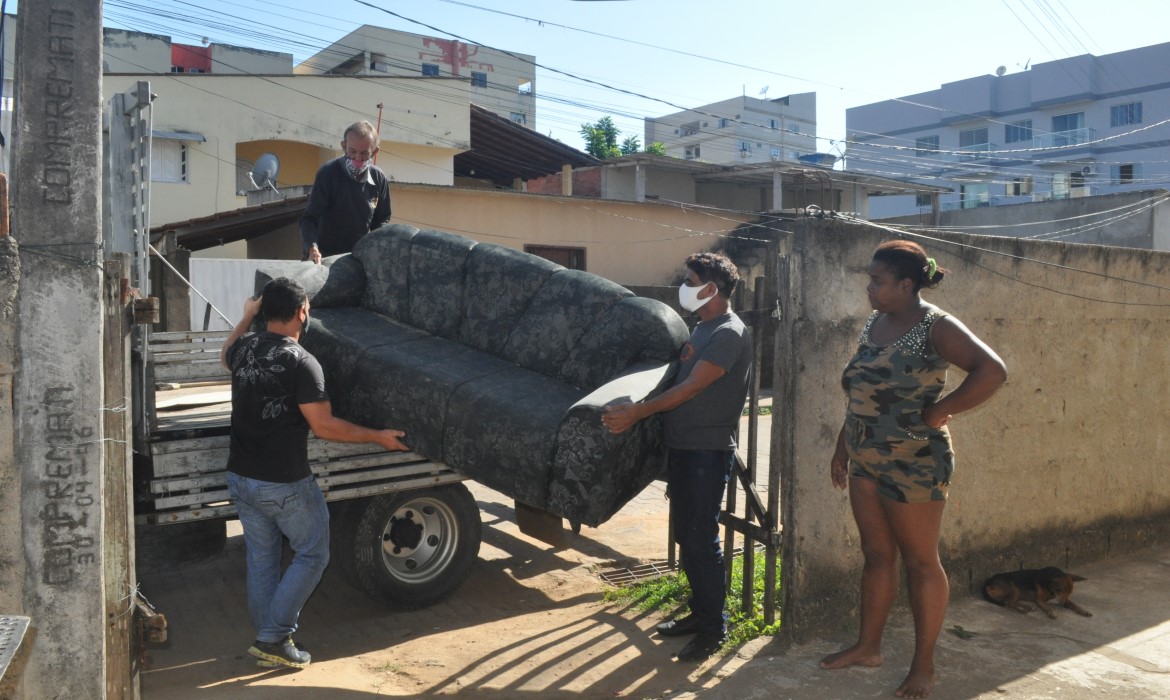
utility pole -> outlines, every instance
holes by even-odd
[[[103,403],[102,343],[103,339],[102,170],[102,31],[101,0],[39,0],[22,4],[18,17],[12,235],[20,249],[20,285],[16,305],[19,329],[14,388],[14,439],[21,493],[21,549],[9,550],[14,557],[23,552],[23,614],[31,618],[31,651],[21,684],[22,698],[107,698],[106,641],[107,618],[129,610],[130,591],[113,591],[128,601],[123,610],[106,609],[107,586],[125,587],[125,582],[108,581],[104,572],[105,502],[104,411],[123,410]]]

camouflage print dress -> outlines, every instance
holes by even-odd
[[[945,499],[955,462],[948,429],[929,428],[921,416],[924,408],[937,400],[945,385],[948,362],[940,356],[930,341],[931,328],[937,320],[948,314],[932,306],[922,320],[896,341],[884,346],[873,344],[869,333],[878,315],[876,311],[871,314],[860,336],[858,351],[848,364],[842,376],[842,386],[850,398],[845,426],[847,452],[852,464],[852,476],[877,480],[880,494],[898,501],[914,503]]]

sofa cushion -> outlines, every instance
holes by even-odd
[[[468,255],[477,242],[457,235],[441,231],[423,230],[413,236],[410,252],[409,311],[409,323],[434,335],[449,338],[457,338],[464,318],[464,285]]]
[[[514,326],[527,309],[533,298],[553,273],[564,268],[559,265],[526,253],[496,245],[480,243],[472,249],[467,259],[464,316],[459,336],[460,342],[499,356]]]
[[[513,369],[512,364],[467,346],[439,337],[425,335],[417,339],[391,345],[376,345],[360,356],[351,374],[347,404],[351,414],[346,417],[357,422],[376,420],[378,425],[370,427],[390,427],[407,431],[404,441],[412,450],[432,460],[443,461],[442,444],[448,403],[456,390],[471,380]]]
[[[669,307],[658,301],[641,297],[628,297],[622,299],[608,309],[578,341],[558,371],[557,378],[579,387],[594,389],[609,381],[637,362],[646,361],[671,362],[688,339],[688,330],[681,318]]]
[[[349,389],[354,383],[354,369],[361,361],[362,356],[372,348],[400,343],[427,337],[423,331],[359,308],[320,309],[313,307],[311,313],[312,320],[308,332],[303,335],[300,342],[321,364],[326,376],[326,385],[336,414],[353,420],[356,415],[350,403]]]
[[[365,271],[366,283],[362,298],[362,305],[366,308],[398,321],[408,322],[409,318],[411,241],[418,232],[417,228],[399,223],[383,227],[364,236],[356,243],[352,254],[361,264]]]
[[[629,290],[605,279],[583,271],[564,269],[552,273],[514,327],[503,349],[502,356],[524,367],[555,378],[561,366],[581,337],[608,308],[623,298],[633,296]]]
[[[529,370],[513,366],[508,370],[469,381],[453,394],[447,406],[447,420],[444,432],[444,463],[475,480],[536,508],[545,508],[548,491],[549,468],[556,450],[557,436],[566,411],[586,393],[556,380]]]

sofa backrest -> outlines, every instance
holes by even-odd
[[[557,376],[561,366],[581,338],[608,308],[623,298],[633,296],[632,292],[601,277],[579,270],[562,269],[550,275],[513,328],[500,356],[522,366],[552,377]]]
[[[363,237],[355,244],[352,254],[363,266],[365,273],[366,283],[361,304],[368,309],[398,321],[409,322],[411,241],[420,232],[416,227],[406,225],[395,224],[378,229]]]
[[[591,273],[568,269],[536,256],[493,244],[482,244],[458,235],[395,224],[370,233],[356,244],[352,255],[362,266],[366,283],[360,302],[364,308],[439,336],[449,338],[578,387],[591,390],[612,379],[636,361],[653,360],[667,362],[676,358],[688,335],[686,326],[674,311],[658,301],[635,297],[628,289]]]
[[[459,339],[463,343],[502,357],[504,348],[514,327],[550,276],[564,267],[550,261],[519,251],[492,244],[480,243],[473,248],[467,260],[467,275],[465,285],[465,313]]]

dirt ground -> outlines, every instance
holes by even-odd
[[[649,632],[660,619],[604,602],[601,573],[666,558],[668,506],[661,483],[655,483],[599,529],[583,528],[579,535],[567,534],[567,547],[556,549],[521,534],[514,523],[509,499],[482,486],[469,484],[480,506],[484,527],[480,556],[465,584],[447,601],[422,611],[394,612],[370,600],[330,570],[305,608],[297,640],[313,654],[313,664],[303,671],[260,669],[245,652],[253,638],[246,609],[243,546],[237,523],[231,523],[227,551],[211,560],[174,570],[139,572],[143,593],[169,620],[171,641],[163,648],[149,649],[141,692],[144,699],[276,698],[289,699],[464,695],[485,698],[565,698],[664,697],[714,686],[738,660],[736,656],[699,666],[674,662],[671,657],[687,639],[661,639]]]

